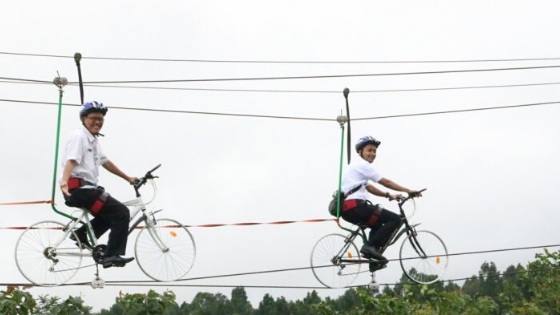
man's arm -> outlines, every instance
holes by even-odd
[[[131,184],[134,184],[137,179],[136,177],[131,177],[126,174],[115,165],[112,161],[108,160],[102,165],[106,170],[107,170],[113,174],[114,174],[124,179]]]
[[[370,193],[377,196],[382,197],[388,198],[391,201],[397,199],[401,197],[401,194],[392,194],[388,192],[384,192],[376,187],[376,186],[370,184],[366,186],[366,190]]]
[[[65,196],[70,196],[70,194],[68,190],[68,180],[70,177],[73,170],[78,164],[79,163],[75,160],[69,159],[66,163],[63,171],[62,178],[60,183],[60,187],[62,191]]]

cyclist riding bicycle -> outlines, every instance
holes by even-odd
[[[369,236],[367,244],[364,244],[360,251],[366,258],[373,258],[382,261],[386,261],[386,258],[378,251],[385,246],[393,232],[399,227],[400,221],[400,216],[378,205],[372,204],[367,198],[367,192],[380,197],[384,197],[393,200],[403,197],[399,194],[393,194],[389,192],[384,192],[370,183],[373,182],[378,183],[385,187],[396,191],[408,193],[409,195],[422,196],[418,191],[406,188],[383,176],[371,165],[375,159],[380,142],[376,139],[370,136],[364,136],[359,139],[355,146],[356,151],[360,157],[359,159],[354,159],[349,165],[342,177],[341,188],[342,193],[346,196],[342,205],[341,217],[345,220],[353,224],[364,225],[370,228]]]
[[[68,206],[88,209],[94,217],[91,221],[94,235],[97,239],[108,230],[111,230],[104,257],[101,262],[104,268],[115,266],[121,267],[135,258],[131,257],[120,257],[125,254],[128,235],[128,226],[130,218],[129,208],[111,196],[98,184],[99,166],[103,166],[108,171],[124,179],[132,185],[138,178],[128,176],[115,165],[102,151],[98,140],[99,132],[103,125],[105,116],[108,110],[102,103],[94,101],[84,103],[80,112],[81,127],[70,134],[63,151],[63,155],[61,160],[63,171],[60,186]],[[74,231],[82,246],[90,248],[85,225]]]

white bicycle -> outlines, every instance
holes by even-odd
[[[20,236],[15,247],[15,258],[17,267],[23,276],[32,283],[43,286],[54,286],[63,284],[72,279],[79,269],[95,265],[97,270],[95,280],[91,282],[93,287],[103,287],[104,281],[99,276],[99,265],[104,257],[106,245],[98,243],[93,232],[87,210],[81,208],[81,213],[78,217],[66,216],[72,219],[66,224],[54,221],[41,221],[30,226]],[[161,164],[151,170],[134,185],[136,198],[123,203],[130,209],[131,223],[141,211],[141,215],[129,228],[129,236],[135,229],[139,229],[134,248],[135,257],[139,267],[148,277],[157,281],[173,281],[183,278],[193,266],[196,254],[196,249],[193,237],[184,225],[173,219],[156,219],[155,214],[163,210],[158,210],[151,212],[147,211],[146,206],[154,200],[157,194],[157,188],[152,174]],[[93,248],[84,248],[75,233],[75,228],[86,224],[89,242]],[[148,182],[151,184],[154,192],[151,200],[144,202],[138,189]],[[82,266],[83,257],[92,257],[95,263]]]

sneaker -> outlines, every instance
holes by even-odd
[[[374,272],[381,269],[386,268],[387,266],[388,261],[386,260],[384,261],[373,261],[369,263],[369,268],[370,272]]]
[[[70,234],[70,240],[75,241],[76,246],[80,247],[83,249],[87,249],[92,250],[93,248],[89,242],[85,232],[81,231],[75,231],[75,234]],[[75,236],[76,234],[80,242],[78,242]]]
[[[361,249],[360,251],[363,255],[365,258],[378,260],[379,261],[387,261],[387,259],[379,253],[375,247],[370,245],[364,244]]]
[[[114,266],[117,267],[123,267],[128,263],[134,260],[134,258],[132,257],[123,257],[116,255],[115,256],[105,257],[101,262],[103,266],[103,268],[109,268]]]

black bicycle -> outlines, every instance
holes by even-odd
[[[426,230],[416,230],[417,224],[409,225],[409,220],[415,212],[415,204],[414,197],[410,196],[398,199],[401,221],[400,227],[392,234],[386,246],[380,249],[380,253],[384,252],[386,248],[394,244],[402,235],[406,236],[400,247],[399,260],[402,270],[409,279],[419,284],[429,284],[440,280],[446,271],[448,263],[448,251],[442,239],[434,233]],[[363,243],[367,243],[367,237],[365,233],[366,226],[359,225],[351,229],[339,226],[350,233],[346,235],[338,234],[330,234],[323,237],[314,245],[311,255],[311,265],[313,273],[319,282],[327,287],[334,288],[346,287],[353,283],[361,271],[363,264],[369,264],[369,270],[372,275],[372,284],[375,288],[374,272],[385,267],[387,263],[373,259],[363,257],[355,243],[355,239],[360,235]]]

